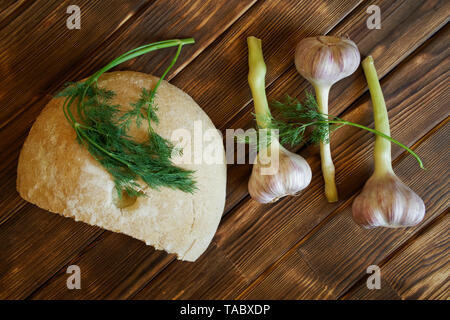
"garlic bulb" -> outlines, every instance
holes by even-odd
[[[266,203],[275,201],[287,195],[294,195],[309,185],[312,175],[310,167],[304,158],[287,150],[281,146],[277,138],[272,135],[269,147],[264,146],[259,152],[256,159],[248,185],[249,193],[252,198],[261,203]],[[252,93],[255,110],[256,120],[259,128],[265,130],[271,127],[271,114],[268,105],[265,89],[265,83],[266,67],[263,57],[261,40],[254,37],[248,37],[247,40],[249,51],[249,68],[248,81]]]
[[[374,175],[367,181],[361,193],[355,199],[352,206],[353,218],[356,223],[367,228],[382,226],[383,227],[402,227],[413,226],[421,222],[424,217],[425,211],[425,206],[423,200],[407,186],[392,172],[382,175]]]
[[[328,101],[329,91],[332,85],[338,81],[352,74],[358,68],[360,61],[360,53],[355,43],[348,39],[332,36],[320,36],[302,39],[297,45],[295,55],[295,64],[298,72],[314,86],[319,109],[322,114],[328,115]],[[329,143],[320,142],[321,163],[325,186],[325,193],[326,197],[329,202],[336,202],[338,199],[338,194],[335,182],[335,168],[332,160],[330,147]]]
[[[360,63],[360,53],[355,43],[348,39],[332,36],[319,36],[302,39],[297,45],[295,55],[295,64],[297,69],[300,74],[315,86],[331,87],[333,84],[355,72]]]
[[[360,195],[355,198],[352,207],[353,218],[356,223],[368,228],[380,226],[387,227],[406,227],[416,225],[424,218],[425,212],[425,206],[423,200],[400,180],[395,174],[392,168],[391,159],[391,144],[389,140],[377,134],[375,142],[374,155],[375,170],[373,175],[366,183]],[[390,132],[388,115],[384,99],[372,57],[368,56],[362,63],[363,68],[368,84],[374,111],[375,129],[387,136],[390,136]]]
[[[307,187],[311,181],[312,175],[311,169],[306,160],[300,156],[287,150],[279,144],[278,140],[274,140],[269,148],[270,152],[263,151],[259,152],[252,170],[252,173],[248,185],[249,195],[256,201],[262,203],[268,203],[276,201],[282,197],[289,195],[296,195],[300,191]],[[273,171],[270,173],[270,167]]]

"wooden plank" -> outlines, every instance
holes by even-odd
[[[322,8],[324,4],[316,4],[312,6],[309,2],[305,1],[299,2],[289,1],[284,4],[286,10],[280,10],[280,5],[275,9],[273,9],[274,3],[270,2],[258,3],[253,7],[227,31],[225,35],[216,43],[197,59],[187,66],[184,71],[174,78],[172,82],[192,94],[196,100],[201,99],[202,95],[209,91],[210,82],[203,81],[194,85],[190,82],[192,77],[198,80],[199,70],[202,72],[201,77],[206,76],[211,74],[211,69],[222,75],[232,75],[234,70],[230,69],[230,65],[229,57],[238,54],[233,51],[234,42],[240,42],[236,46],[241,46],[241,41],[245,41],[245,36],[242,35],[242,30],[248,28],[252,28],[253,32],[257,32],[262,35],[268,32],[276,32],[267,28],[267,22],[276,23],[280,22],[282,26],[289,22],[290,15],[296,14],[300,24],[299,28],[316,24],[325,30],[329,27],[331,13],[337,14],[332,18],[331,23],[337,23],[346,13],[343,8],[351,9],[350,3],[337,9],[332,4],[331,11],[322,13],[304,25],[301,18],[308,16],[309,10],[318,10]],[[130,279],[146,280],[146,282],[139,283],[135,285],[137,291],[147,282],[153,278],[155,272],[160,270],[154,269],[137,277],[131,274]],[[123,298],[128,297],[130,291],[116,290],[107,297],[118,297]],[[111,287],[117,286],[119,282],[115,278],[110,278],[109,282],[101,290],[111,290]],[[94,256],[103,255],[95,246],[88,254]],[[125,265],[136,265],[132,258],[119,262]],[[66,291],[63,287],[61,291],[55,292],[53,296],[57,296],[57,294],[65,295]],[[177,80],[186,73],[190,74],[187,80]],[[245,65],[247,53],[245,49],[242,57]],[[166,259],[165,255],[158,252],[157,254],[162,259]],[[204,61],[209,61],[207,65],[207,70],[201,69],[205,67]],[[196,88],[195,94],[189,91],[189,88]],[[149,255],[148,259],[152,261],[156,258]],[[215,113],[210,114],[214,121],[215,117]],[[96,294],[100,296],[104,293],[98,292]],[[287,12],[287,8],[294,11]],[[138,250],[133,247],[129,250]],[[54,280],[61,282],[60,278]],[[283,48],[286,52],[290,49]],[[217,90],[219,94],[223,90]],[[97,268],[94,264],[91,268]],[[222,52],[219,56],[217,52]],[[115,235],[110,235],[110,237],[115,237]],[[114,295],[119,293],[119,297]],[[44,295],[36,294],[42,297]],[[199,103],[203,106],[203,102]]]
[[[232,260],[239,260],[238,256],[247,256],[239,264],[252,275],[259,272],[261,267],[274,258],[275,253],[273,248],[284,252],[336,208],[339,204],[330,204],[325,201],[322,194],[322,180],[319,174],[315,174],[309,188],[298,198],[289,198],[276,204],[265,206],[259,206],[250,202],[238,212],[226,219],[218,233],[218,244],[226,249]],[[449,37],[449,32],[444,33],[440,37],[436,37],[424,48],[382,81],[392,127],[392,135],[407,144],[414,142],[448,115],[446,104],[446,87],[444,79],[448,76],[448,49],[442,45]],[[372,173],[372,135],[350,128],[343,128],[333,137],[337,172],[337,181],[341,194],[341,201],[349,199],[363,184]],[[367,95],[344,117],[359,123],[371,124],[372,112]],[[319,160],[317,155],[306,157],[314,172],[319,172]],[[241,230],[230,235],[226,228],[232,225]],[[394,158],[400,154],[400,148],[393,148]],[[423,107],[426,100],[427,108]]]
[[[442,221],[411,244],[406,250],[402,252],[387,263],[383,270],[386,279],[402,298],[407,299],[437,299],[450,300],[450,238],[450,216],[447,211],[444,215]]]
[[[0,116],[0,126],[2,127],[23,110],[24,106],[37,101],[47,90],[56,76],[66,73],[68,68],[80,62],[80,57],[87,56],[99,45],[99,39],[104,40],[130,18],[145,2],[145,0],[112,2],[80,0],[76,1],[57,1],[35,2],[17,18],[12,21],[0,32],[0,50],[1,71],[0,86],[2,90],[0,97],[0,103],[3,107]],[[66,26],[67,15],[66,10],[69,5],[79,5],[82,16],[82,24],[80,30],[69,30]]]
[[[328,204],[322,194],[322,177],[316,173],[310,186],[300,197],[284,199],[274,204],[260,206],[252,201],[241,203],[231,214],[226,216],[219,228],[214,240],[218,246],[237,267],[245,277],[251,281],[256,278],[332,212],[341,204]],[[448,75],[448,64],[444,59],[447,55],[445,44],[448,38],[448,32],[444,31],[434,38],[421,50],[382,81],[392,126],[392,135],[408,145],[415,141],[445,118],[448,113],[445,91],[445,80]],[[373,136],[352,128],[343,128],[333,138],[336,153],[335,160],[336,167],[340,173],[337,178],[341,191],[341,197],[344,201],[352,197],[361,187],[371,174],[372,160]],[[211,268],[199,268],[183,281],[159,281],[160,276],[165,277],[165,270],[142,290],[147,293],[157,286],[174,291],[187,285],[198,272],[206,276]],[[367,93],[343,118],[367,125],[371,122],[371,109]],[[314,172],[319,172],[320,162],[316,153],[306,157]],[[177,274],[184,271],[180,268],[170,268],[170,274],[177,279]],[[402,151],[393,147],[393,157],[397,157]],[[181,298],[197,298],[187,291]],[[203,294],[217,294],[207,288],[203,288]],[[421,108],[426,100],[427,108]],[[229,291],[222,294],[233,295]]]
[[[155,2],[142,13],[135,22],[131,24],[116,37],[105,44],[94,54],[95,58],[88,56],[80,59],[79,63],[73,66],[72,71],[64,72],[59,78],[54,79],[47,92],[57,91],[62,84],[67,81],[81,78],[92,73],[118,55],[129,49],[145,43],[168,38],[182,36],[181,32],[187,36],[195,36],[197,43],[193,46],[187,46],[183,49],[183,53],[180,57],[175,72],[178,72],[221,34],[224,30],[253,4],[254,0],[239,1],[241,0],[226,1],[226,5],[219,6],[221,11],[213,10],[210,5],[204,5],[202,0],[184,1],[182,5],[160,0]],[[52,97],[41,93],[41,97],[35,104],[25,105],[16,113],[6,127],[0,130],[0,149],[10,151],[2,156],[2,163],[0,163],[0,174],[15,171],[19,151],[28,132],[37,115]],[[159,75],[167,64],[167,60],[173,57],[165,50],[133,60],[122,68],[145,72],[154,72]],[[8,197],[4,202],[0,194],[0,206],[5,205],[14,208],[19,201],[17,193],[5,192]],[[7,190],[15,190],[15,176],[2,185]],[[1,210],[0,215],[0,224],[4,219],[5,215],[12,210]],[[181,17],[185,18],[183,22],[177,25],[176,21]]]
[[[28,0],[19,0],[21,1],[13,0],[3,0],[0,4],[0,30],[10,23],[13,20],[17,17],[25,10],[32,5],[32,1]]]
[[[439,165],[436,150],[450,130],[450,124],[443,126],[434,134],[420,145],[417,149],[424,158],[430,171],[425,172],[416,166],[413,159],[409,157],[404,158],[398,163],[394,167],[400,178],[420,194],[427,205],[427,214],[426,221],[420,226],[413,228],[395,230],[383,228],[368,230],[362,229],[354,223],[351,217],[351,201],[346,202],[333,218],[307,239],[302,241],[291,249],[291,254],[300,253],[311,268],[306,272],[299,266],[288,264],[289,255],[280,262],[274,272],[281,269],[290,274],[296,273],[299,282],[302,278],[307,280],[314,276],[321,280],[319,284],[330,289],[336,297],[340,296],[348,285],[365,276],[367,267],[374,264],[380,266],[383,282],[383,291],[368,290],[365,281],[358,286],[366,290],[359,289],[355,292],[356,298],[365,299],[373,299],[386,298],[398,296],[394,288],[398,284],[387,276],[387,272],[380,262],[425,225],[438,215],[449,205],[448,194],[448,173],[445,165]],[[266,290],[274,285],[274,277],[270,274],[245,293],[256,291]],[[279,279],[276,286],[288,287],[292,285],[288,280]],[[423,179],[434,179],[433,188],[422,183]],[[286,295],[287,299],[297,299],[298,295],[294,292]],[[428,263],[415,256],[417,264]],[[320,298],[320,295],[308,297],[313,299]],[[443,256],[443,261],[448,261],[448,257]],[[439,263],[432,265],[439,269]]]
[[[333,288],[335,295],[340,295],[366,273],[366,269],[369,265],[378,264],[404,242],[411,237],[434,218],[443,212],[450,205],[449,196],[449,183],[447,165],[450,157],[441,153],[441,147],[450,132],[450,124],[446,123],[441,129],[420,145],[417,149],[427,163],[427,171],[419,170],[411,157],[406,157],[395,167],[397,175],[423,198],[427,209],[425,221],[417,227],[404,229],[390,229],[380,228],[369,230],[363,229],[354,224],[351,218],[351,206],[347,207],[307,240],[299,249],[309,263],[319,275],[324,283]],[[393,289],[397,284],[388,281]],[[433,181],[433,184],[423,183],[425,181]],[[415,262],[419,263],[420,259]]]
[[[53,274],[59,270],[61,265],[67,264],[67,257],[69,253],[75,256],[80,252],[84,244],[91,242],[103,231],[99,228],[92,227],[82,223],[77,223],[77,233],[72,232],[73,221],[69,219],[63,219],[58,216],[37,208],[31,204],[27,204],[15,215],[4,224],[0,233],[0,259],[1,263],[0,274],[0,299],[17,299],[26,297],[38,286],[44,283],[48,278],[48,274]]]
[[[247,83],[248,63],[246,38],[251,35],[261,38],[264,44],[264,54],[267,67],[266,87],[292,66],[295,46],[300,39],[317,34],[326,34],[362,1],[356,0],[342,2],[326,1],[284,0],[286,1],[263,1],[257,4],[243,17],[237,21],[215,46],[208,49],[201,57],[188,66],[184,72],[174,79],[172,83],[182,88],[195,99],[210,116],[215,125],[222,129],[227,122],[243,107],[252,99]]]
[[[37,96],[32,102],[37,101],[46,95],[42,92],[51,93],[57,91],[65,82],[78,80],[91,74],[119,55],[126,51],[143,44],[170,38],[192,37],[196,38],[196,44],[184,48],[176,66],[168,76],[168,80],[178,72],[201,52],[225,30],[243,13],[247,11],[256,0],[248,0],[242,1],[234,0],[220,6],[213,3],[205,3],[200,0],[193,0],[180,2],[175,0],[155,0],[143,10],[135,20],[111,39],[102,38],[86,37],[95,41],[97,50],[83,55],[81,51],[71,50],[73,64],[68,61],[62,65],[57,65],[59,71],[54,77],[50,78],[51,74],[46,73],[46,77],[42,79],[38,77],[35,79],[38,84],[45,80],[46,86],[36,91],[29,87],[25,87],[30,92]],[[164,71],[176,50],[167,49],[139,57],[121,65],[116,70],[129,69],[158,75]],[[26,102],[15,109],[13,114],[3,115],[8,123],[19,114],[25,111],[29,112],[30,99],[24,100]],[[64,54],[62,60],[67,61],[69,57]],[[51,61],[56,58],[50,56],[45,58]],[[32,69],[33,74],[39,74],[38,70]],[[178,19],[183,19],[183,23],[177,23]],[[65,41],[65,46],[70,47]],[[127,19],[132,18],[128,14]],[[33,115],[37,112],[33,110]]]
[[[450,299],[450,256],[449,252],[450,244],[450,216],[447,211],[429,227],[400,252],[395,255],[380,267],[382,278],[389,288],[403,299],[439,299],[446,300]],[[346,299],[353,299],[361,297],[368,299],[378,298],[379,294],[377,291],[385,290],[383,284],[380,290],[368,290],[366,285],[361,285]]]
[[[380,285],[381,289],[376,289],[368,290],[366,281],[362,281],[358,286],[352,293],[351,295],[343,297],[344,299],[353,300],[401,300],[397,293],[391,288],[384,278],[381,278]]]
[[[314,272],[308,265],[298,252],[292,252],[282,264],[276,266],[274,270],[260,283],[249,290],[244,292],[244,294],[239,296],[239,299],[261,300],[272,299],[291,299],[294,297],[297,299],[336,299],[328,288],[321,283],[320,280]]]
[[[447,22],[450,9],[450,1],[395,1],[384,0],[371,2],[370,4],[378,5],[383,15],[382,30],[369,30],[366,25],[366,9],[368,4],[363,5],[352,13],[335,28],[330,32],[334,35],[347,35],[357,43],[362,56],[372,55],[377,63],[377,71],[380,78],[385,75],[409,55],[413,51]],[[330,113],[338,115],[342,112],[367,90],[366,82],[362,70],[358,69],[353,75],[335,84],[330,93]],[[283,76],[274,81],[267,91],[269,99],[282,99],[286,94],[303,97],[305,90],[313,91],[309,83],[298,74],[293,65]],[[251,165],[230,165],[228,169],[227,208],[228,210],[248,196],[247,187],[248,180],[241,177],[249,177],[251,170]],[[247,129],[254,126],[253,113],[253,103],[245,107],[222,128],[241,128]]]
[[[34,299],[51,299],[55,298],[62,299],[98,299],[111,298],[112,295],[122,296],[126,296],[133,290],[133,286],[129,286],[126,281],[132,274],[138,275],[144,272],[150,273],[154,270],[160,269],[167,265],[169,260],[168,255],[160,251],[156,251],[151,247],[147,246],[142,242],[122,234],[117,234],[113,236],[108,232],[104,232],[99,238],[83,251],[83,253],[74,257],[67,265],[74,264],[80,267],[81,273],[81,290],[68,290],[66,286],[66,280],[69,276],[66,272],[66,266],[57,272],[43,287],[43,289],[31,295],[29,298]],[[112,281],[117,281],[117,287],[108,289],[108,284]],[[93,251],[97,252],[101,251],[102,255],[93,255],[89,253]],[[141,280],[141,277],[137,276],[132,284]],[[130,261],[130,263],[117,263],[118,261],[123,262]],[[152,259],[146,259],[149,255]]]
[[[32,224],[41,223],[40,227],[35,229],[36,238],[42,233],[46,234],[49,243],[40,243],[34,247],[33,255],[38,259],[42,257],[41,264],[46,264],[46,268],[40,268],[40,263],[27,264],[29,251],[20,250],[24,243],[12,244],[11,249],[24,254],[7,263],[12,266],[4,271],[12,270],[20,265],[19,271],[4,278],[4,295],[15,295],[10,289],[20,285],[15,283],[21,282],[28,287],[17,290],[17,297],[25,297],[43,284],[46,279],[59,270],[61,275],[65,275],[65,269],[77,255],[77,250],[70,246],[59,249],[59,259],[51,260],[44,260],[46,251],[55,249],[53,239],[59,237],[61,232],[69,232],[78,239],[79,251],[105,231],[72,221],[65,222],[68,230],[55,229],[45,218],[36,220],[34,214],[40,210],[24,202],[15,191],[16,167],[18,154],[29,128],[39,112],[51,97],[45,96],[9,123],[0,133],[0,147],[9,153],[3,153],[0,165],[0,175],[2,179],[0,199],[0,234],[7,238],[14,236],[5,234],[6,230],[14,229],[20,234],[20,225],[10,226],[17,221],[11,219],[16,214],[25,214],[21,223],[28,224],[27,219],[32,219]],[[89,57],[80,58],[81,63],[76,65],[74,71],[62,76],[58,77],[59,85],[65,81],[88,74],[118,54],[128,49],[159,38],[152,37],[181,36],[176,32],[186,32],[186,36],[195,35],[198,44],[190,49],[186,48],[187,54],[180,60],[184,66],[213,41],[236,19],[252,5],[254,1],[228,1],[221,6],[219,11],[199,0],[184,1],[182,5],[178,2],[156,1],[133,22],[115,38],[110,40],[107,47],[101,49],[95,61],[88,62]],[[115,288],[103,287],[104,292],[87,291],[89,295],[98,297],[111,291],[110,295],[127,295],[129,290],[134,291],[132,286],[147,282],[147,278],[139,276],[144,270],[146,276],[152,277],[151,270],[161,270],[164,266],[165,257],[162,252],[152,255],[154,250],[147,246],[144,251],[140,241],[129,239],[133,244],[126,249],[134,253],[135,260],[125,259],[120,261],[129,261],[122,270],[129,270],[129,274],[111,274],[120,277],[127,276],[127,281],[114,279]],[[103,239],[108,245],[113,238],[122,243],[122,236],[108,232]],[[100,274],[107,277],[109,273],[96,270],[91,271],[87,268],[88,275],[96,276]],[[127,67],[136,70],[145,61],[135,61]],[[95,257],[82,255],[78,258],[96,262]],[[102,242],[94,247],[98,250],[109,250]],[[39,276],[32,272],[27,273],[29,269],[40,270]],[[141,71],[149,71],[150,65],[142,66]],[[167,58],[167,52],[159,54],[159,58]],[[141,255],[149,256],[145,261],[141,261]],[[176,24],[180,17],[184,18],[183,23]],[[65,219],[55,216],[51,219]],[[120,254],[117,250],[111,254]],[[27,211],[22,211],[25,205]],[[102,283],[100,278],[96,283]],[[180,65],[177,70],[182,70]]]
[[[228,293],[237,290],[243,290],[248,283],[236,267],[213,242],[206,252],[195,263],[183,262],[171,263],[157,279],[158,279],[151,287],[147,287],[136,295],[134,299],[183,299],[187,296],[192,296],[198,299],[230,299],[234,297]],[[183,286],[167,286],[163,284],[167,282],[183,283]],[[205,293],[205,288],[212,288],[213,293]],[[206,270],[207,267],[210,272],[196,272],[199,270]],[[188,277],[191,281],[185,282]],[[181,267],[182,272],[178,272]]]

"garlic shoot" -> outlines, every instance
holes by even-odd
[[[391,162],[391,144],[389,140],[377,134],[375,142],[374,155],[375,170],[372,176],[366,183],[362,191],[355,199],[352,206],[353,219],[356,223],[368,228],[380,226],[391,228],[413,226],[422,221],[425,213],[425,206],[422,199],[401,181],[394,173]],[[384,135],[389,136],[390,132],[388,115],[382,91],[374,65],[373,57],[369,56],[361,62],[367,80],[372,102],[374,113],[375,129],[383,133]]]
[[[270,134],[270,144],[266,144],[260,148],[254,164],[248,186],[250,196],[256,201],[262,203],[274,202],[280,198],[289,195],[295,195],[304,188],[309,185],[312,175],[310,167],[304,158],[287,150],[281,146],[277,138]],[[267,130],[271,128],[271,116],[265,90],[265,83],[266,67],[263,56],[262,49],[261,40],[251,36],[247,38],[249,53],[249,68],[248,81],[252,93],[254,104],[257,124],[260,130]]]
[[[352,74],[358,68],[360,61],[360,55],[357,47],[355,43],[348,39],[331,36],[319,36],[304,39],[297,44],[295,55],[295,64],[298,72],[312,84],[315,89],[319,110],[322,114],[328,115],[328,102],[329,92],[332,85],[342,79]],[[325,186],[325,193],[326,197],[329,202],[335,202],[339,199],[335,179],[335,168],[332,160],[329,142],[326,142],[320,142],[320,147],[321,163]]]

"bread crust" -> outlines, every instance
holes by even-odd
[[[197,183],[198,190],[193,194],[161,187],[161,191],[145,188],[146,197],[138,197],[135,203],[125,208],[118,208],[114,202],[114,183],[112,177],[90,154],[87,150],[76,141],[76,134],[65,118],[62,110],[63,98],[54,98],[45,107],[33,125],[20,153],[17,172],[17,189],[22,198],[48,211],[109,230],[126,234],[155,247],[177,255],[178,260],[195,261],[207,248],[217,228],[224,208],[226,188],[226,168],[222,138],[216,130],[202,146],[213,148],[223,154],[221,163],[207,164],[203,159],[200,163],[180,164],[185,169],[195,170],[194,178]],[[158,90],[155,101],[158,108],[159,125],[154,125],[156,132],[169,140],[174,130],[182,128],[194,136],[194,123],[201,124],[204,130],[216,129],[210,119],[189,95],[164,80]],[[143,73],[124,71],[103,74],[98,82],[99,86],[115,91],[116,95],[111,103],[121,105],[125,111],[130,103],[138,100],[142,88],[153,88],[158,78]],[[133,126],[129,133],[136,141],[147,138],[147,124],[145,123],[139,128]],[[194,148],[188,144],[184,148]]]

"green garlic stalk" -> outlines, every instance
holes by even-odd
[[[268,203],[276,201],[282,197],[289,195],[295,195],[310,184],[312,175],[310,167],[304,158],[287,150],[279,143],[278,138],[270,134],[270,144],[265,143],[264,147],[260,149],[256,158],[248,185],[249,194],[256,201],[262,203]],[[257,123],[261,134],[263,130],[272,128],[271,117],[265,90],[265,83],[266,67],[263,56],[262,49],[261,40],[254,37],[247,37],[249,55],[248,56],[249,68],[248,81],[253,96],[256,118]]]
[[[389,140],[378,134],[375,141],[374,154],[375,169],[372,176],[366,183],[360,195],[355,198],[352,206],[353,218],[356,223],[368,228],[376,227],[380,226],[389,228],[413,226],[417,224],[423,220],[425,212],[425,206],[423,200],[399,179],[395,174],[392,167],[391,158],[391,144]],[[375,124],[375,129],[386,136],[390,136],[389,120],[385,102],[372,57],[369,56],[361,62],[366,77],[372,101]],[[421,161],[417,158],[422,168],[423,167]]]

